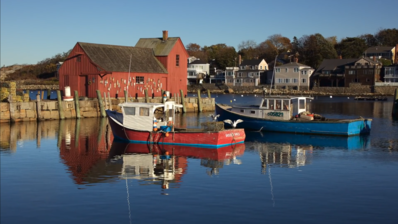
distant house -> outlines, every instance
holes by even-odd
[[[384,69],[384,74],[383,80],[384,78],[384,83],[397,83],[398,85],[398,65],[393,65],[389,66],[385,66]]]
[[[201,60],[193,60],[195,61],[191,61],[188,65],[187,71],[187,75],[188,83],[202,83],[204,79],[208,76],[209,76],[210,70],[210,64]]]
[[[313,73],[315,69],[314,69],[309,66],[295,62],[291,62],[278,66],[276,66],[274,70],[275,70],[274,84],[275,88],[297,89],[298,90],[308,90],[310,86],[310,78]]]
[[[246,60],[242,62],[239,66],[239,70],[233,72],[237,75],[233,78],[234,79],[233,81],[229,80],[230,81],[227,80],[227,85],[234,84],[234,86],[258,86],[260,83],[260,77],[266,73],[264,72],[268,70],[268,65],[264,59],[254,59],[250,60]],[[227,79],[232,79],[227,74],[227,76],[226,74]]]
[[[235,79],[237,76],[237,72],[239,71],[239,67],[226,67],[225,74],[225,84],[229,86],[235,86],[235,83],[236,79]]]
[[[373,85],[380,80],[380,71],[382,64],[377,60],[364,57],[357,59],[325,59],[318,68],[314,74],[311,79],[311,85],[319,87],[349,87],[351,83],[366,85]]]
[[[72,92],[77,90],[80,96],[84,96],[92,98],[96,97],[96,90],[108,93],[113,97],[121,96],[124,97],[124,91],[127,91],[128,95],[140,97],[144,96],[145,89],[154,96],[161,96],[161,91],[166,90],[172,93],[178,93],[181,88],[186,94],[187,88],[186,80],[187,62],[188,55],[182,42],[179,37],[174,37],[168,38],[168,31],[163,31],[163,38],[142,38],[137,42],[136,47],[88,43],[78,42],[74,47],[59,69],[59,87],[62,91],[68,85]]]
[[[396,61],[396,47],[384,46],[373,46],[375,47],[371,47],[366,50],[363,55],[365,57],[373,58],[374,56],[376,59],[380,59],[383,58],[389,60],[393,63]]]

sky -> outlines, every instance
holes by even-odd
[[[398,6],[398,0],[336,0],[332,1],[320,0],[285,0],[281,1],[259,0],[205,0],[197,1],[175,0],[40,0],[0,0],[1,16],[1,27],[0,40],[1,44],[0,65],[29,64],[35,64],[45,59],[67,51],[73,48],[77,42],[83,42],[129,46],[134,46],[140,38],[162,37],[162,30],[167,30],[170,37],[180,37],[185,46],[192,42],[202,47],[217,44],[225,44],[238,50],[238,45],[244,41],[251,40],[258,44],[266,40],[270,35],[279,34],[292,40],[294,36],[299,37],[319,33],[326,37],[337,36],[338,40],[348,37],[354,37],[364,34],[374,34],[383,29],[398,28],[398,17],[396,13]]]

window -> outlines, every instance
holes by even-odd
[[[149,116],[149,108],[142,107],[138,108],[140,109],[139,112],[140,112],[140,116]]]
[[[283,100],[283,110],[289,110],[289,100]]]
[[[136,83],[141,84],[145,83],[144,82],[144,77],[142,76],[136,76]]]
[[[355,70],[350,70],[349,69],[348,74],[353,75],[355,74]]]
[[[124,108],[124,113],[127,115],[135,115],[135,107],[124,107],[123,110]]]
[[[306,79],[304,78],[300,81],[302,81],[302,83],[306,83]]]
[[[269,101],[265,100],[264,99],[262,106],[262,107],[267,108],[267,102]]]
[[[330,74],[330,70],[326,70],[322,72],[325,74]]]
[[[299,102],[299,109],[305,109],[305,99],[300,99]]]
[[[294,72],[299,72],[299,68],[294,68]]]
[[[274,100],[269,100],[269,109],[274,109]]]
[[[282,102],[282,100],[275,100],[276,105],[276,109],[279,110],[281,110]]]
[[[290,81],[290,79],[285,79],[285,83],[289,83]]]
[[[276,68],[275,71],[276,72],[280,72],[280,68]]]
[[[301,73],[302,75],[306,75],[307,74],[307,70],[302,70]]]
[[[77,56],[76,60],[77,62],[81,62],[81,56],[79,56],[81,55]]]
[[[179,55],[177,53],[176,58],[176,66],[179,66]]]
[[[250,110],[251,114],[256,114],[255,111],[251,111]]]
[[[260,70],[262,70],[262,66],[260,66]]]
[[[288,68],[285,68],[285,72],[287,73],[288,72]]]
[[[244,113],[244,110],[242,109],[239,111],[242,113]]]
[[[298,79],[294,78],[293,80],[292,78],[293,83],[298,83]]]
[[[280,78],[277,80],[277,83],[284,83],[284,80]]]

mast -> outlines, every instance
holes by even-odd
[[[278,55],[276,55],[274,62],[273,75],[272,76],[270,90],[269,95],[271,95],[272,89],[272,85],[274,81],[275,71],[276,64]]]

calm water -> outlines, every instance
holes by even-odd
[[[355,101],[346,97],[318,97],[309,106],[310,111],[331,117],[355,118],[360,116],[373,118],[371,135],[363,137],[336,137],[254,132],[248,132],[245,144],[218,149],[149,147],[145,145],[114,142],[105,119],[90,119],[19,123],[11,125],[0,123],[1,187],[1,223],[200,223],[398,223],[398,121],[391,120],[392,98],[385,102]],[[261,101],[260,97],[235,95],[213,95],[218,103],[255,104]],[[208,113],[182,115],[177,123],[182,126],[197,127],[202,122],[209,120]]]

